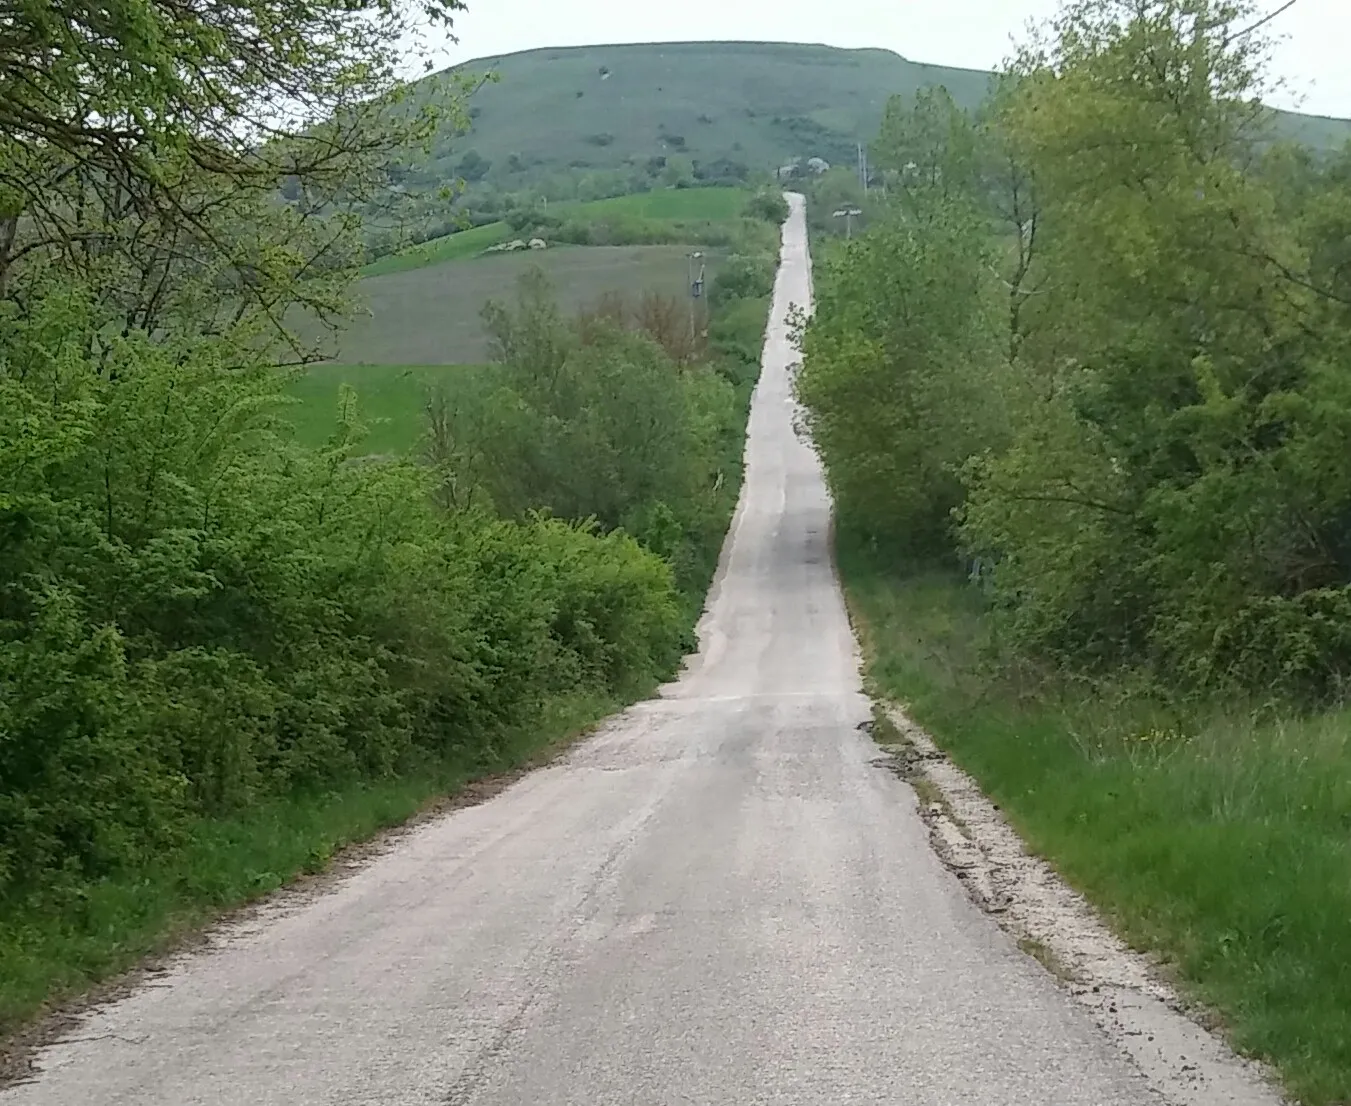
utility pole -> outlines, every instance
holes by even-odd
[[[695,304],[702,296],[705,280],[705,269],[702,252],[696,251],[687,255],[687,276],[689,292],[689,331],[692,344],[696,338],[695,319]],[[697,278],[694,271],[694,263],[699,261],[699,269]]]
[[[866,197],[869,190],[869,172],[867,151],[864,145],[860,141],[857,145],[857,168],[860,185]]]
[[[854,217],[860,216],[862,212],[859,208],[847,207],[835,211],[832,216],[838,219],[842,217],[846,219],[846,237],[848,241],[852,238],[852,221]]]

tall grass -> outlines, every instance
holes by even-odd
[[[847,545],[841,552],[841,568],[876,690],[903,703],[1002,808],[1030,845],[1091,899],[1132,945],[1162,956],[1184,991],[1216,1012],[1237,1048],[1276,1065],[1291,1093],[1310,1106],[1351,1102],[1351,710],[1309,718],[1277,717],[1233,703],[1180,708],[1132,687],[1069,686],[1003,658],[977,596],[958,576],[933,573],[906,575]]]

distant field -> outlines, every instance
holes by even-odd
[[[410,248],[399,253],[380,258],[361,269],[364,276],[373,276],[415,269],[443,262],[474,257],[490,247],[511,238],[513,233],[504,222],[496,222],[437,238]]]
[[[513,302],[519,278],[536,264],[552,282],[561,310],[573,313],[612,292],[632,296],[649,290],[683,298],[687,295],[688,246],[640,246],[632,247],[562,247],[540,252],[496,255],[468,261],[463,253],[441,264],[428,262],[367,276],[358,287],[372,315],[356,319],[337,339],[333,362],[313,367],[287,387],[299,403],[287,410],[300,442],[321,445],[334,432],[340,384],[349,384],[357,391],[359,418],[371,428],[359,451],[372,454],[405,453],[416,445],[423,431],[425,398],[430,387],[455,383],[481,371],[490,354],[481,312],[488,301]],[[603,202],[612,210],[658,218],[670,211],[672,219],[693,209],[708,219],[707,211],[739,211],[745,196],[735,192],[736,206],[722,189],[724,195],[700,197],[702,206],[656,194]],[[451,236],[456,239],[472,236],[483,242],[488,226]],[[717,254],[705,249],[708,278],[716,271]]]
[[[636,219],[666,222],[676,225],[687,223],[723,223],[739,218],[753,192],[745,189],[725,187],[666,189],[617,197],[598,201],[557,203],[548,207],[549,214],[562,218],[595,221],[610,219]],[[437,238],[377,260],[363,269],[363,275],[374,276],[407,271],[445,262],[478,256],[490,247],[513,238],[515,234],[505,222],[496,222]]]
[[[327,441],[337,428],[337,409],[340,385],[347,384],[356,389],[358,418],[370,428],[358,451],[364,454],[405,454],[418,444],[424,429],[425,400],[432,388],[454,387],[471,377],[491,370],[488,366],[454,365],[381,365],[321,365],[312,367],[288,386],[289,395],[300,401],[285,412],[296,428],[296,437],[303,445],[318,446]]]
[[[481,363],[489,359],[489,344],[480,313],[488,300],[514,301],[518,278],[537,264],[554,284],[561,309],[571,312],[595,302],[606,293],[634,294],[647,290],[684,298],[687,293],[687,246],[646,246],[642,247],[562,247],[536,253],[500,255],[469,261],[461,260],[363,278],[358,290],[371,312],[371,318],[357,318],[337,339],[333,362],[349,365],[448,365]],[[715,272],[717,255],[706,250],[709,278]]]

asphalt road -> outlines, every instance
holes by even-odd
[[[38,1079],[0,1095],[2,1106],[678,1106],[895,1104],[899,1106],[1136,1106],[1154,1101],[1140,1077],[1035,962],[974,906],[932,854],[910,789],[874,762],[854,645],[829,557],[829,504],[815,457],[792,430],[786,309],[809,300],[810,279],[801,202],[795,199],[750,433],[747,480],[722,578],[703,626],[705,648],[679,683],[618,719],[561,763],[533,774],[495,799],[425,826],[331,892],[269,912],[87,1022],[72,1041],[44,1053]]]

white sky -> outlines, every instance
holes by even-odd
[[[890,49],[914,61],[973,68],[992,68],[1011,52],[1011,45],[1030,19],[1041,20],[1059,8],[1055,0],[776,0],[467,0],[470,8],[455,21],[459,44],[449,47],[437,62],[445,64],[539,47],[681,40],[769,40]],[[1283,38],[1274,57],[1273,72],[1289,86],[1271,98],[1273,104],[1318,114],[1351,117],[1351,68],[1346,51],[1351,40],[1351,0],[1299,0],[1269,27]],[[1283,0],[1259,0],[1264,13],[1275,10]]]

